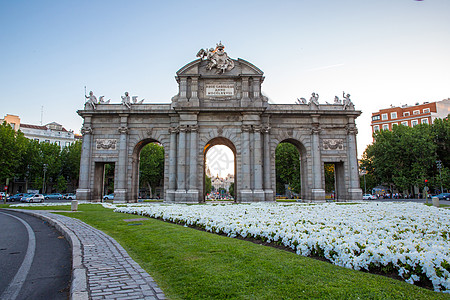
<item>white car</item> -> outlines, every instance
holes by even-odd
[[[40,202],[40,203],[44,202],[44,196],[41,194],[28,194],[23,197],[22,196],[21,202],[25,202],[29,203],[36,202]]]
[[[375,200],[377,199],[376,196],[369,194],[364,194],[363,196],[363,200]]]

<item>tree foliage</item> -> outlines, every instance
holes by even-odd
[[[34,140],[27,139],[20,130],[16,131],[8,124],[5,121],[0,127],[0,185],[5,184],[8,178],[11,182],[13,178],[24,179],[27,183],[27,188],[42,189],[44,185],[44,168],[45,170],[45,185],[52,187],[61,192],[67,190],[67,183],[71,182],[72,186],[76,186],[78,182],[78,176],[80,160],[81,146],[81,142],[78,141],[69,146],[62,149],[58,145],[45,142],[40,143]]]
[[[300,175],[300,154],[297,148],[293,144],[287,143],[280,143],[277,147],[275,151],[276,171],[276,190],[277,194],[285,194],[285,185],[288,184],[292,188],[295,193],[300,193],[301,188]]]
[[[140,181],[140,186],[144,186],[148,187],[150,191],[154,191],[158,186],[162,185],[164,177],[164,148],[160,144],[154,143],[150,143],[143,147],[140,154]]]
[[[450,125],[448,119],[443,120],[437,119],[432,125],[424,124],[413,127],[401,126],[394,126],[392,131],[383,130],[374,134],[374,143],[368,146],[365,151],[360,165],[365,168],[369,176],[373,176],[378,183],[387,185],[400,191],[400,192],[407,191],[413,192],[412,186],[416,186],[422,189],[425,185],[425,179],[429,180],[427,186],[437,189],[440,185],[440,179],[436,161],[442,160],[442,177],[443,185],[448,187],[449,181],[448,174],[450,160],[449,156],[450,144]]]
[[[208,175],[205,175],[205,193],[207,194],[211,193],[212,188],[212,184],[211,179]]]

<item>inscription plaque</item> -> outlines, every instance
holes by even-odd
[[[223,96],[233,96],[235,95],[234,84],[232,83],[212,83],[210,84],[206,84],[206,96],[218,97]]]

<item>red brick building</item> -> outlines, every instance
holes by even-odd
[[[391,107],[386,109],[382,109],[378,112],[372,113],[372,119],[371,124],[373,133],[380,130],[392,130],[392,127],[396,125],[402,125],[412,127],[419,124],[431,124],[437,118],[446,118],[450,113],[450,98],[435,102],[425,102],[422,104],[417,103],[412,106],[404,105],[400,107]]]

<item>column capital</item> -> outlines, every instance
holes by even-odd
[[[270,132],[271,127],[267,125],[263,125],[262,128],[262,132],[266,134],[269,134]]]
[[[178,126],[174,126],[176,127],[169,127],[168,131],[170,135],[171,134],[175,134],[179,132],[179,130]]]
[[[88,134],[92,134],[93,130],[90,126],[88,127],[83,127],[81,130],[81,134],[84,135]]]
[[[127,126],[122,126],[118,128],[118,132],[121,134],[127,134],[129,130]]]
[[[321,134],[319,133],[323,130],[319,127],[321,126],[317,123],[313,123],[315,124],[312,124],[311,130],[311,134]]]
[[[189,127],[192,133],[193,132],[197,132],[199,128],[200,127],[196,124],[197,125],[192,125]]]
[[[242,126],[241,128],[243,132],[250,132],[251,130],[251,125],[242,125]]]
[[[263,129],[263,126],[259,125],[254,125],[252,129],[253,129],[253,132],[257,133],[261,133]]]
[[[188,131],[188,129],[187,125],[180,125],[179,127],[178,125],[179,132],[184,132]]]
[[[358,130],[354,124],[348,124],[346,130],[347,130],[347,134],[351,135],[350,134],[356,135],[357,133],[358,135]]]

